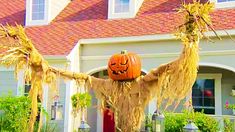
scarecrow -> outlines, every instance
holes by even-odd
[[[141,65],[140,58],[136,54],[123,51],[119,54],[116,54],[111,57],[108,63],[108,72],[110,79],[101,79],[81,73],[77,73],[55,68],[49,65],[48,63],[36,49],[32,43],[27,37],[22,26],[17,25],[16,27],[8,26],[1,26],[0,31],[0,40],[1,48],[3,51],[0,55],[0,63],[8,67],[14,65],[16,74],[22,69],[24,69],[24,77],[27,82],[31,82],[32,86],[29,95],[32,100],[32,110],[30,118],[30,126],[28,131],[33,131],[34,123],[38,114],[37,97],[41,101],[43,100],[42,96],[43,90],[42,84],[47,83],[53,88],[55,87],[56,79],[58,74],[62,77],[76,81],[78,85],[82,85],[87,88],[91,88],[95,93],[97,98],[102,101],[102,108],[105,108],[105,104],[109,105],[114,113],[115,117],[116,129],[117,131],[128,132],[139,131],[141,123],[144,117],[144,110],[147,105],[153,98],[157,98],[157,107],[159,108],[164,101],[165,103],[165,108],[171,105],[177,106],[184,97],[189,94],[197,76],[197,72],[199,57],[198,53],[199,49],[199,40],[204,37],[204,32],[208,31],[208,28],[211,28],[211,22],[209,14],[213,9],[214,5],[208,2],[203,4],[196,1],[190,4],[184,4],[178,11],[183,15],[185,15],[185,22],[177,28],[176,37],[182,41],[183,49],[179,57],[175,60],[151,70],[146,76],[140,76],[141,72]],[[40,126],[42,123],[40,120]]]

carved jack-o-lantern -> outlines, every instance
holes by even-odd
[[[121,51],[121,54],[116,54],[111,57],[108,63],[108,74],[111,79],[116,80],[129,80],[134,79],[140,76],[141,72],[141,64],[140,57],[137,55],[133,53],[127,53],[127,51]]]

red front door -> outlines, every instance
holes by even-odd
[[[115,132],[115,126],[114,117],[114,113],[108,108],[107,107],[104,111],[103,122],[103,132]]]

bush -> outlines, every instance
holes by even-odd
[[[186,114],[182,114],[168,113],[163,114],[165,115],[165,132],[181,132],[183,131],[183,127],[187,124],[187,121]]]
[[[13,132],[27,131],[29,118],[31,109],[31,102],[29,98],[24,96],[19,97],[9,96],[3,96],[5,97],[0,97],[0,108],[2,115],[1,113],[0,122],[0,131],[15,131]]]
[[[165,113],[165,132],[181,132],[183,131],[183,127],[188,123],[187,120],[192,119],[201,132],[212,132],[219,131],[219,124],[214,118],[210,117],[203,113],[199,112],[191,112],[193,113],[187,112],[185,112],[181,114],[169,113]]]
[[[232,123],[231,120],[229,118],[225,117],[223,121],[224,121],[224,126],[223,131],[226,132],[231,132],[235,130],[234,125],[233,121]]]
[[[42,132],[58,132],[59,130],[58,125],[55,123],[48,121],[46,121],[42,126],[41,130],[39,131]],[[39,123],[37,121],[35,124],[34,132],[38,132],[38,127]]]

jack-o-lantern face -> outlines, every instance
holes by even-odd
[[[133,53],[127,53],[126,51],[122,51],[121,54],[116,54],[111,57],[108,63],[108,74],[111,79],[116,80],[129,80],[134,79],[140,76],[141,72],[141,64],[140,57],[137,55]]]

